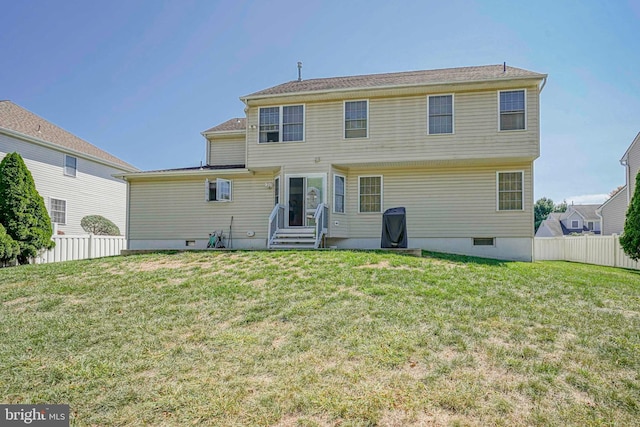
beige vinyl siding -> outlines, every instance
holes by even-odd
[[[246,158],[246,143],[244,135],[237,137],[229,137],[218,139],[209,140],[208,165],[218,166],[229,165],[238,165],[245,164]]]
[[[125,235],[126,219],[126,184],[123,180],[114,178],[112,174],[121,173],[125,171],[76,156],[77,160],[77,177],[64,176],[64,152],[0,134],[0,160],[4,158],[7,153],[18,152],[23,158],[34,179],[38,191],[43,198],[49,213],[51,206],[51,199],[66,200],[67,218],[66,224],[57,226],[58,230],[67,234],[86,234],[80,224],[82,217],[89,215],[101,215],[112,221],[119,227],[121,234]]]
[[[210,232],[221,229],[225,230],[225,237],[228,232],[231,216],[234,216],[233,231],[235,238],[246,238],[247,231],[255,231],[254,239],[266,241],[268,217],[273,207],[273,189],[264,185],[273,181],[273,174],[239,175],[227,175],[220,174],[207,177],[211,180],[218,178],[231,179],[232,185],[232,202],[205,202],[205,178],[171,178],[151,180],[135,180],[130,183],[130,231],[129,239],[134,240],[207,239]]]
[[[380,170],[375,173],[383,175],[383,211],[395,207],[405,207],[407,211],[407,222],[409,238],[448,237],[533,237],[532,184],[532,168],[530,162],[524,164],[483,167]],[[351,169],[347,177],[347,209],[349,220],[349,237],[354,238],[376,237],[381,232],[382,214],[357,213],[358,176],[372,175],[371,169]],[[524,211],[496,211],[496,171],[524,170]]]
[[[322,164],[348,164],[384,162],[427,161],[458,159],[522,159],[532,160],[539,156],[539,119],[537,86],[527,87],[527,131],[498,131],[498,90],[492,90],[454,93],[454,122],[455,134],[427,135],[427,95],[436,93],[422,93],[418,95],[390,98],[369,98],[369,134],[367,138],[343,139],[343,100],[305,104],[305,142],[257,144],[257,129],[251,129],[251,125],[258,124],[258,107],[251,107],[247,113],[248,123],[247,146],[249,167],[261,167],[285,164],[304,164],[319,157]]]
[[[629,203],[635,192],[636,182],[636,178],[640,170],[640,143],[635,143],[631,148],[628,154],[628,160],[629,174],[628,181],[629,193],[628,195],[629,199]]]
[[[601,215],[603,219],[602,230],[602,235],[621,234],[623,230],[626,217],[627,206],[627,189],[625,188],[619,192],[602,207],[601,211]]]

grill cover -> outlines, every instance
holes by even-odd
[[[407,241],[406,212],[404,207],[397,207],[386,210],[383,215],[381,244],[381,248],[407,248]]]

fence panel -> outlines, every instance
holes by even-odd
[[[99,236],[89,234],[85,235],[53,235],[52,240],[57,244],[54,248],[41,254],[36,260],[36,263],[45,263],[84,259],[120,255],[121,250],[126,249],[126,238],[123,236]]]
[[[534,238],[534,249],[535,259],[540,261],[545,260],[563,260],[575,262],[633,269],[640,269],[640,262],[633,261],[626,255],[620,246],[618,235],[604,236],[585,235],[581,236],[567,236],[546,238]]]

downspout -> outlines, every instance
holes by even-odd
[[[547,77],[546,75],[543,79],[543,82],[539,90],[539,94],[541,93],[545,86],[547,81]]]

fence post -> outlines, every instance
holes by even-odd
[[[614,267],[618,267],[618,254],[619,244],[618,235],[614,233],[611,237],[612,237],[613,241],[613,250],[614,252],[613,257],[613,261]]]
[[[94,248],[94,235],[93,233],[89,233],[88,250],[88,257],[89,259],[93,258]]]

